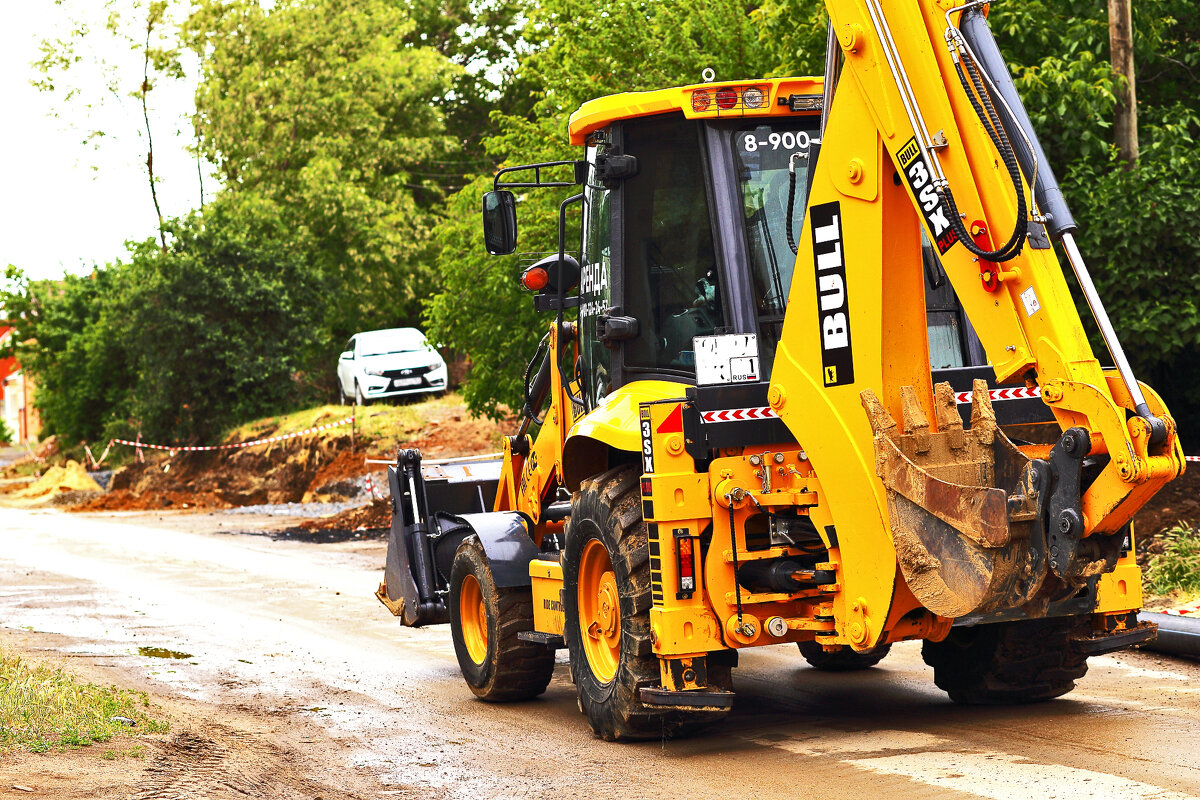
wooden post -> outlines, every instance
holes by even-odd
[[[1117,86],[1114,130],[1116,143],[1121,157],[1129,167],[1136,165],[1139,157],[1135,65],[1134,60],[1131,0],[1108,0],[1111,58],[1114,72],[1123,79],[1123,86]]]

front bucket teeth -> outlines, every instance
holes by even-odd
[[[1040,462],[1031,462],[1012,444],[996,424],[986,382],[978,380],[973,384],[971,427],[965,431],[951,387],[945,383],[936,384],[934,408],[937,429],[932,431],[925,410],[911,385],[901,387],[902,430],[871,389],[862,391],[861,399],[874,432],[876,470],[887,491],[890,529],[902,573],[918,600],[939,616],[955,618],[974,613],[1017,607],[1030,601],[1040,588],[1046,574],[1041,488],[1047,484]]]

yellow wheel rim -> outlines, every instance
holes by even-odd
[[[488,636],[487,616],[479,583],[473,575],[466,575],[461,583],[459,598],[459,619],[465,646],[472,661],[478,664],[483,664],[487,656]]]
[[[619,660],[621,627],[617,583],[608,551],[601,541],[593,539],[586,544],[580,562],[578,590],[579,621],[585,654],[594,676],[603,684],[615,679]]]

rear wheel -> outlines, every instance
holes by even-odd
[[[826,651],[820,643],[812,641],[798,643],[799,650],[807,662],[814,668],[825,671],[855,671],[874,667],[890,652],[890,644],[882,644],[867,652],[860,653],[849,647],[844,646],[833,652]]]
[[[1070,645],[1070,636],[1090,631],[1090,619],[1085,616],[1004,622],[952,629],[949,636],[941,642],[924,641],[922,653],[925,662],[933,667],[936,685],[948,693],[953,702],[964,704],[1020,704],[1046,701],[1067,693],[1075,687],[1074,681],[1085,676],[1087,669],[1086,657],[1075,652]]]
[[[723,716],[725,712],[700,712],[666,711],[641,703],[639,689],[659,684],[659,667],[651,648],[649,614],[651,599],[647,529],[642,517],[637,473],[629,467],[615,469],[584,482],[575,498],[568,523],[563,561],[565,626],[564,637],[568,647],[580,710],[586,714],[594,734],[606,740],[630,740],[684,735]],[[714,688],[728,688],[728,669],[715,669],[709,676]]]
[[[528,699],[544,693],[551,678],[554,665],[554,652],[541,644],[521,641],[518,632],[533,630],[532,596],[528,588],[496,588],[486,555],[476,536],[469,536],[459,547],[452,564],[449,597],[452,640],[462,674],[473,693],[484,700],[498,702]]]

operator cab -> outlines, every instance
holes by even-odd
[[[790,97],[786,108],[769,116],[746,116],[744,103],[723,116],[698,115],[695,97],[709,89],[692,89],[691,109],[617,119],[586,133],[588,173],[584,191],[580,300],[581,358],[577,375],[585,410],[589,411],[615,388],[636,380],[656,378],[694,384],[696,371],[695,337],[719,334],[756,334],[760,382],[767,380],[780,338],[796,260],[794,249],[803,227],[811,167],[820,155],[820,82],[805,81],[805,104],[779,90],[776,97]],[[934,248],[926,243],[924,250],[931,362],[934,369],[984,367],[987,358],[950,286]],[[620,181],[601,181],[599,165],[614,154],[636,158],[637,173]],[[577,116],[587,117],[588,103]]]

